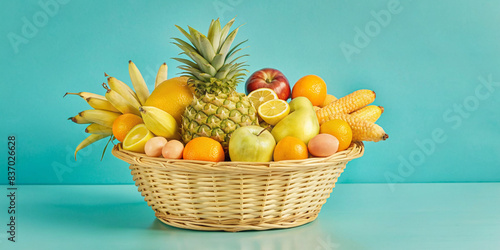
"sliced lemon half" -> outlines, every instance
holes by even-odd
[[[127,134],[123,141],[123,149],[140,153],[144,153],[144,147],[147,141],[155,136],[154,135],[151,131],[149,131],[145,125],[146,124],[139,124],[135,126],[127,133]]]
[[[255,90],[250,93],[249,93],[248,97],[254,106],[256,110],[264,103],[268,101],[278,99],[278,97],[276,93],[271,89],[267,88],[261,88]]]
[[[290,110],[290,108],[287,102],[283,100],[279,99],[274,99],[276,100],[271,100],[264,103],[259,106],[258,111],[259,116],[267,123],[271,125],[275,125],[281,120],[289,114]]]

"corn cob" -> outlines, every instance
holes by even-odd
[[[374,91],[365,89],[363,90],[358,90],[331,103],[320,109],[316,112],[318,119],[319,123],[321,124],[331,119],[333,115],[338,114],[348,114],[365,106],[373,102],[376,96]]]
[[[369,105],[351,113],[351,115],[353,115],[364,120],[371,122],[376,122],[383,112],[384,110],[383,106]]]
[[[331,119],[340,119],[345,121],[351,126],[353,136],[352,141],[372,141],[376,142],[382,140],[386,140],[389,136],[385,132],[382,127],[376,124],[359,118],[353,115],[347,114],[335,114]]]

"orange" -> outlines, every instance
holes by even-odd
[[[225,155],[221,144],[217,141],[211,138],[205,137],[197,137],[188,142],[185,147],[183,153],[183,158],[189,160],[196,160],[217,162],[224,161]]]
[[[167,80],[159,84],[153,91],[143,106],[153,106],[157,108],[161,109],[173,116],[179,126],[181,123],[181,117],[185,110],[193,101],[194,95],[192,90],[187,83],[189,78],[185,77],[176,77]]]
[[[136,115],[130,113],[126,113],[121,115],[117,117],[113,123],[112,130],[113,134],[118,141],[122,142],[124,142],[123,141],[130,130],[135,126],[139,124],[144,123],[143,122],[142,118]]]
[[[350,146],[352,139],[352,130],[348,123],[346,121],[339,119],[333,119],[324,123],[320,126],[320,133],[326,133],[335,136],[339,141],[339,146],[338,151],[341,151],[346,149]]]
[[[318,76],[314,75],[308,75],[301,78],[297,81],[293,87],[292,92],[292,99],[301,96],[308,98],[314,106],[319,106],[323,104],[325,100],[327,93],[327,88],[326,84],[323,79]]]
[[[295,137],[290,136],[286,136],[281,140],[277,144],[274,151],[274,161],[289,160],[293,160],[304,159],[308,158],[308,150],[306,144],[301,140]]]
[[[320,105],[320,107],[324,107],[329,104],[332,103],[332,102],[337,100],[338,99],[334,96],[329,94],[327,94],[324,101],[322,105]]]

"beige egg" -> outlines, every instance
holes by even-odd
[[[308,146],[309,153],[314,156],[319,157],[325,157],[330,156],[337,152],[339,146],[339,142],[337,138],[334,136],[329,134],[323,133],[325,134],[319,134],[314,137],[309,141]]]
[[[182,159],[182,158],[184,147],[183,143],[177,140],[169,140],[164,146],[162,150],[162,154],[164,158],[169,159]]]
[[[153,137],[146,142],[145,147],[144,149],[147,156],[154,157],[158,157],[162,155],[162,150],[164,146],[167,142],[167,139],[163,137]]]

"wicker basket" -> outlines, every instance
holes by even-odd
[[[149,157],[145,155],[123,150],[119,144],[114,147],[113,153],[116,157],[129,163],[132,175],[138,189],[159,220],[171,226],[188,229],[212,231],[229,231],[260,230],[295,227],[313,221],[328,198],[338,178],[343,171],[347,162],[363,155],[364,145],[360,142],[355,142],[347,149],[326,158],[309,158],[305,160],[286,161],[263,163],[231,162],[221,162],[217,163],[186,160],[173,160]]]

